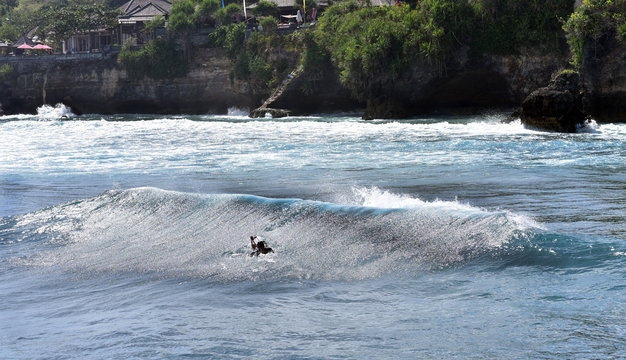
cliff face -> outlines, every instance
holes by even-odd
[[[538,87],[549,82],[552,74],[567,62],[566,55],[556,55],[552,52],[547,54],[538,49],[523,50],[520,55],[484,55],[478,58],[470,58],[468,54],[469,48],[462,48],[444,65],[440,63],[417,62],[397,78],[382,77],[370,79],[370,86],[367,90],[367,99],[357,100],[339,83],[336,71],[329,65],[327,70],[305,73],[293,82],[267,106],[274,108],[288,109],[292,114],[363,110],[363,117],[367,119],[380,118],[398,118],[427,113],[470,113],[490,108],[511,108],[520,104],[525,97]]]
[[[620,42],[613,37],[605,37],[599,41],[588,45],[585,49],[581,72],[587,94],[588,112],[596,121],[607,122],[626,122],[626,44]]]
[[[290,84],[270,106],[290,110],[293,115],[316,113],[348,111],[364,111],[364,118],[397,118],[426,113],[471,113],[488,108],[511,108],[519,105],[531,91],[548,83],[553,73],[567,63],[566,55],[547,54],[541,49],[528,49],[517,55],[484,55],[480,57],[469,57],[467,48],[462,48],[445,64],[417,62],[398,78],[372,79],[369,99],[357,100],[339,83],[335,70],[330,66],[313,74],[304,74]],[[271,94],[254,92],[246,83],[230,80],[231,62],[222,50],[198,48],[187,77],[159,80],[147,78],[133,79],[117,64],[115,57],[50,61],[45,57],[20,61],[0,58],[0,66],[6,61],[14,68],[15,78],[13,84],[0,88],[0,107],[7,113],[32,113],[43,104],[65,103],[76,113],[140,113],[181,114],[225,113],[229,107],[252,108],[260,105]],[[624,53],[619,53],[613,62],[594,68],[598,76],[590,83],[604,101],[609,101],[624,88],[607,82],[605,73],[611,73],[614,78],[624,78],[622,67]],[[603,102],[597,102],[597,109],[608,109]],[[611,108],[620,110],[617,105]]]
[[[597,41],[591,41],[585,46],[582,66],[579,74],[565,72],[561,74],[546,87],[540,88],[528,96],[522,104],[521,115],[522,122],[526,125],[547,130],[563,132],[575,132],[577,126],[583,123],[588,117],[600,122],[626,122],[626,52],[626,45],[618,41],[613,34],[606,34]]]
[[[77,113],[161,113],[178,114],[226,113],[228,106],[252,107],[259,101],[258,96],[250,93],[245,83],[231,82],[229,76],[231,63],[222,51],[214,49],[201,49],[197,53],[186,77],[162,80],[130,78],[126,72],[117,65],[115,57],[104,58],[51,60],[47,57],[28,59],[20,61],[0,58],[0,67],[4,61],[14,68],[15,83],[0,92],[2,107],[6,113],[30,113],[43,104],[65,103]]]

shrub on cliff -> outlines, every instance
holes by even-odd
[[[626,0],[584,0],[582,5],[571,15],[563,27],[567,33],[566,37],[572,53],[572,57],[571,61],[572,65],[579,69],[582,64],[584,47],[588,44],[592,44],[595,49],[599,40],[604,36],[612,36],[617,35],[618,39],[623,41],[626,36]]]
[[[260,24],[263,30],[263,34],[270,35],[275,32],[278,27],[278,20],[277,20],[273,17],[266,17],[260,21]]]
[[[192,50],[191,45],[191,35],[195,28],[194,18],[195,10],[195,4],[190,0],[179,0],[174,2],[172,6],[168,23],[168,28],[172,33],[183,41],[184,47],[184,55],[186,59],[190,59]]]
[[[177,48],[176,43],[173,39],[159,38],[149,41],[144,48],[135,50],[129,44],[125,44],[122,48],[117,60],[120,65],[124,67],[130,77],[135,78],[142,78],[145,76],[155,79],[165,79],[185,76],[187,72],[187,65],[180,52]]]
[[[548,43],[557,49],[563,36],[559,18],[571,14],[574,0],[538,1],[534,0],[415,0],[397,6],[373,7],[364,2],[349,1],[338,3],[328,8],[320,18],[315,36],[316,42],[329,53],[333,62],[340,72],[340,81],[360,98],[367,97],[368,87],[386,82],[392,83],[419,60],[440,66],[443,71],[452,51],[463,46],[469,46],[473,56],[485,53],[511,54],[518,52],[520,47]]]
[[[3,64],[0,68],[0,84],[7,86],[13,85],[16,80],[16,74],[14,68],[8,64]]]
[[[561,19],[567,17],[572,11],[574,4],[574,0],[552,0],[548,1],[526,0],[476,0],[471,2],[475,13],[470,44],[475,52],[485,52],[505,54],[515,53],[523,46],[529,46],[539,44],[546,44],[555,49],[559,48],[563,36]]]
[[[225,6],[225,8],[221,8],[216,11],[215,16],[218,24],[227,25],[231,24],[235,21],[237,14],[242,14],[242,7],[236,3],[232,3]]]
[[[218,0],[201,0],[196,9],[194,15],[194,22],[199,26],[205,26],[210,27],[214,26],[216,22],[215,13],[220,7]]]
[[[315,36],[316,42],[329,51],[333,61],[340,71],[340,81],[353,91],[354,95],[361,98],[365,96],[364,91],[377,76],[396,78],[416,60],[421,57],[437,61],[443,53],[445,37],[443,28],[434,22],[427,1],[419,3],[415,9],[409,6],[387,7],[362,7],[351,1],[336,4],[327,9],[319,21]]]
[[[252,13],[257,16],[277,16],[281,13],[280,12],[277,5],[275,3],[268,1],[262,0],[258,2],[256,7],[252,10]]]

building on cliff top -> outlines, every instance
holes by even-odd
[[[141,31],[145,26],[145,22],[152,20],[158,16],[162,16],[167,19],[171,10],[172,4],[166,0],[131,0],[118,8],[122,14],[118,18],[119,27],[115,29],[101,29],[90,31],[86,33],[73,35],[63,43],[63,53],[84,53],[101,52],[114,44],[123,44],[130,39],[136,43],[140,44],[144,42]]]
[[[10,46],[12,49],[14,54],[19,55],[24,54],[24,50],[18,48],[25,44],[31,47],[33,47],[37,44],[38,40],[37,36],[35,34],[38,29],[37,26],[29,31],[23,34]]]
[[[1,56],[5,56],[8,55],[10,47],[10,46],[9,42],[3,41],[0,40],[0,54]]]
[[[130,0],[119,8],[123,14],[119,18],[120,27],[119,32],[120,36],[119,41],[120,45],[131,39],[137,39],[138,44],[143,42],[141,31],[144,27],[146,22],[150,21],[159,16],[163,16],[167,21],[172,6],[171,2],[164,0]]]

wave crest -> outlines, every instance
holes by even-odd
[[[357,279],[375,277],[389,272],[455,266],[506,246],[511,242],[526,236],[527,226],[506,212],[490,212],[455,202],[427,202],[374,189],[355,189],[356,194],[362,197],[361,205],[345,205],[297,199],[275,199],[246,195],[203,195],[172,192],[151,188],[140,188],[121,191],[108,191],[94,198],[61,205],[23,216],[16,220],[11,229],[28,229],[27,234],[44,234],[45,241],[39,241],[39,250],[20,259],[26,266],[52,266],[84,272],[151,272],[172,276],[193,276],[214,278],[222,281],[255,279],[260,277],[281,278]],[[249,236],[254,234],[267,241],[277,253],[250,259]]]

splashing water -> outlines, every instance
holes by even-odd
[[[48,120],[67,119],[75,117],[75,114],[72,113],[71,109],[63,104],[59,103],[54,106],[47,105],[47,104],[37,108],[37,117],[41,120]]]
[[[245,108],[228,107],[227,116],[232,117],[243,117],[248,118],[249,113],[250,113],[249,109]]]
[[[124,191],[109,191],[92,199],[51,208],[19,218],[17,228],[37,228],[33,233],[46,235],[45,247],[53,246],[21,261],[31,265],[53,265],[90,272],[114,271],[152,272],[182,276],[196,276],[228,280],[242,280],[261,276],[275,278],[357,279],[375,277],[385,273],[413,268],[446,267],[462,263],[501,248],[523,235],[528,229],[506,213],[493,213],[452,202],[430,203],[386,193],[376,189],[355,189],[366,206],[336,204],[294,199],[270,199],[247,195],[198,195],[164,191],[151,188],[140,188]],[[259,260],[246,258],[250,250],[246,240],[250,234],[257,234],[276,250],[277,254],[260,258],[262,262],[272,261],[271,265],[259,266]],[[371,205],[382,202],[383,207]]]

